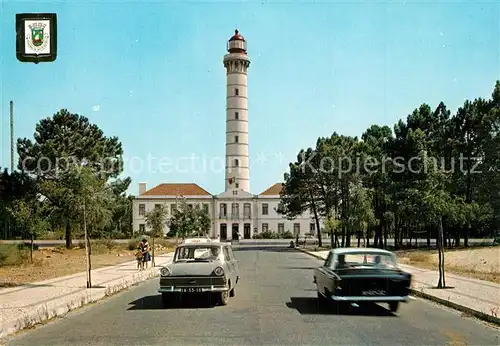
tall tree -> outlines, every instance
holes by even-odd
[[[169,234],[178,237],[185,237],[199,235],[207,235],[211,226],[211,222],[209,214],[203,209],[198,206],[194,207],[189,206],[184,198],[181,198],[168,223],[170,230]]]
[[[18,167],[21,171],[29,174],[41,183],[48,182],[58,185],[59,190],[72,190],[70,185],[65,186],[62,177],[71,167],[80,167],[84,165],[94,174],[106,181],[110,178],[115,178],[123,171],[122,158],[122,146],[117,137],[106,137],[96,124],[91,124],[86,117],[68,112],[65,108],[50,117],[40,120],[36,127],[34,135],[34,141],[26,138],[17,140],[17,149],[19,160]],[[71,230],[75,213],[70,204],[66,204],[67,199],[62,194],[47,196],[59,212],[59,221],[63,223],[65,230],[66,246],[71,248],[72,234]]]

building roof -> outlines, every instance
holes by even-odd
[[[165,184],[160,184],[142,194],[141,196],[173,196],[177,195],[182,196],[210,196],[211,194],[201,187],[194,183],[163,183]]]
[[[271,186],[260,194],[261,195],[270,195],[274,196],[276,195],[280,195],[281,192],[283,188],[283,184],[281,183],[277,183]]]

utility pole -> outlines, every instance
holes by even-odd
[[[10,126],[11,154],[11,175],[14,171],[14,116],[13,105],[13,101],[10,101]]]

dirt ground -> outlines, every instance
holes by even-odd
[[[86,271],[86,264],[85,249],[45,248],[43,248],[33,253],[34,257],[33,263],[25,263],[15,266],[4,266],[0,267],[0,287],[9,287],[21,285],[27,283],[36,282]],[[117,249],[100,249],[91,255],[92,269],[97,269],[102,267],[114,265],[135,260],[134,251],[119,248]],[[155,249],[155,255],[159,255],[173,250],[164,246],[162,249]]]
[[[500,283],[500,247],[486,247],[480,248],[449,250],[445,251],[445,268],[446,272],[498,283]],[[437,270],[438,262],[438,256],[437,251],[419,250],[402,250],[396,252],[399,263],[411,265],[428,269],[433,269]]]

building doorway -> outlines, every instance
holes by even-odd
[[[220,225],[220,240],[227,240],[227,224],[223,223],[221,224]]]
[[[239,224],[235,223],[236,224],[232,224],[232,240],[234,240],[238,241],[239,239]]]
[[[250,224],[244,224],[244,239],[251,239],[250,228]]]

